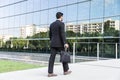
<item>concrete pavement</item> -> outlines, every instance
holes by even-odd
[[[84,62],[72,64],[70,64],[70,69],[72,70],[72,74],[68,75],[63,75],[62,66],[63,65],[59,65],[55,66],[54,72],[59,75],[57,77],[53,77],[49,78],[47,76],[47,67],[43,68],[31,69],[27,70],[17,71],[5,73],[1,73],[0,76],[0,80],[120,80],[120,60],[105,60],[101,61],[97,61],[89,62]]]

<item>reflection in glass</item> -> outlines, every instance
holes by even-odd
[[[26,23],[27,19],[26,21],[27,15],[21,15],[20,18],[20,26],[19,27],[26,25]]]
[[[57,6],[61,6],[66,5],[67,1],[68,0],[57,0],[58,3]],[[74,1],[75,1],[76,0],[74,0]],[[70,0],[70,2],[71,2],[71,1]]]
[[[73,21],[77,20],[77,5],[70,5],[72,6],[67,6],[67,21]],[[75,11],[70,11],[73,10]]]
[[[49,15],[48,13],[49,17],[49,24],[50,24],[57,19],[56,18],[57,9],[56,8],[54,9],[49,10]]]
[[[33,23],[36,25],[40,25],[40,19],[41,15],[40,17],[40,12],[37,12],[33,14]]]
[[[103,14],[104,10],[104,0],[92,0],[91,3],[91,11],[90,15],[91,13],[91,18],[102,18],[104,13]]]
[[[58,5],[58,0],[51,0],[53,1],[49,1],[49,8],[57,7]]]
[[[14,21],[15,23],[14,18],[15,17],[11,17],[10,19],[9,17],[9,28],[13,28],[14,26]],[[4,21],[4,23],[5,23],[5,22]],[[4,27],[4,26],[3,25],[3,27]]]
[[[46,9],[48,9],[49,3],[48,5],[49,1],[50,0],[40,0],[41,2],[40,6],[41,10]],[[54,1],[53,3],[55,3]],[[52,1],[53,1],[54,0],[52,0]],[[56,0],[56,1],[57,1],[58,0]]]
[[[118,15],[120,14],[120,1],[118,0],[105,0],[105,16],[109,16]]]
[[[27,16],[26,20],[26,24],[29,25],[29,24],[33,24],[33,13],[25,15]]]
[[[89,19],[90,12],[89,14],[90,8],[90,3],[88,2],[84,3],[80,4],[82,3],[78,4],[78,18],[77,16],[78,20]],[[83,10],[83,8],[84,8],[84,9]]]
[[[22,4],[15,4],[14,7],[14,15],[22,13],[21,12],[21,9],[20,11],[21,6],[20,5]]]
[[[43,24],[47,24],[48,22],[48,11],[47,10],[45,11],[41,11],[40,19],[41,18],[40,20],[42,25]]]
[[[113,55],[115,51],[114,46],[110,44],[104,44],[107,43],[119,43],[120,39],[118,39],[120,35],[119,30],[120,32],[120,0],[91,0],[91,3],[90,0],[29,0],[20,3],[7,6],[3,6],[5,5],[17,2],[22,0],[3,0],[5,1],[0,1],[0,5],[5,7],[0,7],[0,39],[2,35],[3,36],[7,36],[10,39],[9,35],[12,35],[12,38],[17,37],[14,39],[22,39],[26,40],[30,39],[29,44],[27,48],[23,47],[26,46],[26,42],[24,45],[17,47],[13,44],[14,48],[10,48],[10,50],[24,51],[35,52],[47,52],[50,50],[48,34],[49,30],[49,26],[52,22],[56,20],[56,12],[62,12],[64,15],[65,28],[67,39],[69,43],[71,48],[70,49],[72,52],[73,48],[73,42],[87,42],[87,44],[82,44],[76,45],[76,51],[78,51],[77,55],[92,56],[96,56],[96,45],[95,43],[92,47],[91,41],[92,42],[102,43],[100,45],[100,56],[103,57],[114,57],[114,55]],[[6,43],[4,47],[6,51],[6,45],[9,46]],[[20,41],[22,40],[18,40],[18,44]],[[105,48],[107,49],[105,51],[104,47]],[[3,37],[1,38],[5,38],[7,37]]]
[[[41,6],[41,0],[33,0],[34,10],[35,11],[40,10]]]
[[[108,36],[117,37],[119,36],[120,22],[119,17],[111,17],[109,18],[105,18],[104,23],[104,36]]]
[[[27,3],[27,12],[32,12],[34,8],[34,6],[33,1],[35,0],[28,0]]]
[[[21,15],[22,14],[27,12],[27,2],[23,2],[25,3],[20,3],[20,9],[19,7],[20,10]]]
[[[14,27],[20,27],[20,16],[18,16],[14,18],[15,23],[14,21]]]
[[[89,28],[90,31],[88,32],[92,33],[90,37],[101,37],[103,33],[103,29],[104,25],[103,23],[103,19],[94,19],[96,20],[92,20],[88,23],[91,24],[89,26],[90,30]]]

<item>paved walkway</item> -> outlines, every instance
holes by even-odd
[[[49,78],[47,76],[47,67],[43,68],[34,69],[26,70],[11,72],[5,73],[1,73],[0,76],[0,80],[120,80],[120,60],[105,60],[101,61],[87,62],[78,63],[74,64],[70,64],[70,69],[73,71],[72,74],[64,76],[62,71],[62,65],[55,66],[55,73],[59,74],[58,75],[57,77],[53,77]]]

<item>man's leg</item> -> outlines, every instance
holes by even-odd
[[[65,72],[69,70],[69,68],[68,63],[62,63],[63,65],[63,71]]]
[[[54,64],[55,58],[57,52],[55,48],[51,48],[51,54],[49,60],[48,73],[51,74],[53,73]]]
[[[64,75],[67,75],[71,73],[73,71],[69,71],[69,68],[68,63],[63,63],[63,65]]]

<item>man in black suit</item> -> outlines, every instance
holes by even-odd
[[[50,39],[51,45],[50,43],[51,49],[51,54],[49,59],[48,72],[48,77],[58,76],[56,75],[58,74],[54,74],[53,71],[54,65],[55,57],[58,51],[60,51],[64,50],[65,46],[67,49],[69,46],[66,42],[66,40],[64,28],[65,26],[63,22],[62,23],[63,19],[63,13],[59,12],[57,12],[56,15],[57,20],[50,25],[50,34],[49,32]],[[70,69],[69,68],[68,63],[63,63],[62,62],[63,66],[64,75],[70,74],[72,72],[68,70]]]

